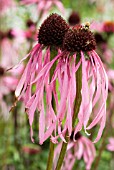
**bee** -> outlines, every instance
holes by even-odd
[[[88,22],[86,22],[84,26],[84,29],[87,30],[90,28],[90,23]]]

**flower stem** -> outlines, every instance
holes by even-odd
[[[74,110],[72,125],[73,129],[75,127],[75,123],[76,123],[77,116],[79,112],[80,107],[82,98],[81,92],[82,84],[82,63],[76,73],[76,97],[74,105]],[[80,54],[78,54],[76,60],[76,64],[79,62],[80,58]]]
[[[80,66],[76,73],[76,97],[74,105],[74,113],[72,121],[72,127],[74,128],[77,116],[77,115],[79,111],[80,106],[82,97],[81,96],[82,79],[82,65],[80,65]],[[60,154],[58,160],[56,168],[56,170],[60,170],[65,156],[67,148],[68,143],[70,139],[70,136],[68,136],[68,130],[65,135],[65,140],[66,138],[67,143],[63,142]],[[77,54],[76,60],[76,64],[79,62],[80,58],[80,53],[78,56]]]
[[[54,144],[50,139],[50,146],[48,159],[47,166],[46,170],[52,170],[53,163],[54,153]],[[57,50],[53,48],[51,49],[50,60],[52,60],[57,54]],[[50,71],[50,82],[51,80],[56,67],[56,63],[54,63],[54,64]],[[52,95],[52,106],[55,113],[56,113],[56,106],[53,94]]]
[[[50,145],[49,154],[47,166],[46,170],[52,170],[53,161],[54,153],[54,145],[50,140]]]

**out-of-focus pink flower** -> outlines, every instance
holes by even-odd
[[[100,32],[113,33],[114,33],[114,21],[110,21],[100,22],[95,22],[95,21],[91,24],[90,28],[96,31]]]
[[[0,88],[1,86],[0,91],[0,98],[2,98],[4,94],[5,95],[6,95],[12,91],[14,91],[17,85],[19,76],[22,74],[24,68],[22,64],[18,69],[15,70],[15,73],[13,70],[8,73],[9,72],[6,72],[5,68],[1,66],[0,67]]]
[[[9,103],[7,104],[3,97],[11,94],[11,91],[12,93],[15,89],[18,83],[19,76],[22,74],[24,68],[22,64],[20,67],[21,68],[18,68],[15,72],[11,71],[8,73],[7,73],[5,68],[0,65],[0,116],[3,116],[5,120],[6,118],[7,120],[8,116],[9,110],[11,106],[10,105]]]
[[[63,14],[65,10],[64,9],[62,2],[59,1],[61,0],[22,0],[22,4],[28,4],[26,5],[31,4],[35,4],[33,3],[37,4],[37,10],[39,14],[43,13],[44,16],[50,9],[51,8],[54,6],[58,7],[59,11],[60,10]]]
[[[62,168],[62,170],[71,170],[73,167],[76,160],[81,160],[83,157],[86,166],[86,170],[90,170],[93,162],[95,158],[96,154],[96,151],[93,143],[87,138],[83,136],[81,136],[74,142],[75,141],[70,141],[70,142],[67,147],[67,149],[66,156],[65,156]],[[61,143],[60,143],[55,150],[55,156],[54,154],[55,159],[54,166],[56,166],[56,161],[58,156],[60,152],[61,147]]]
[[[109,81],[109,89],[111,92],[111,94],[112,92],[114,96],[114,70],[112,69],[107,69],[107,73]]]
[[[91,23],[90,28],[90,29],[95,31],[102,32],[103,24],[101,22],[97,22],[95,21]]]
[[[14,5],[14,1],[12,0],[0,0],[0,12],[2,13],[6,11],[6,10]]]
[[[108,119],[110,121],[110,125],[111,125],[113,129],[114,127],[114,110],[113,112],[114,104],[114,70],[112,69],[108,69],[110,68],[106,67],[107,71],[108,78],[109,82],[108,85],[109,83],[108,87],[109,91],[109,101],[111,102],[108,103],[108,107],[107,111]]]
[[[18,42],[15,42],[16,35],[14,35],[12,30],[10,30],[6,32],[1,32],[0,30],[0,51],[1,49],[0,61],[1,65],[6,68],[10,67],[15,64],[19,61],[19,44],[17,49],[16,44],[17,46]]]
[[[114,151],[114,138],[112,137],[110,137],[109,140],[109,144],[107,145],[107,149],[110,151]]]
[[[15,29],[14,31],[13,29],[13,34],[18,37],[24,39],[22,40],[26,39],[28,40],[32,40],[36,41],[37,39],[37,34],[36,29],[29,29],[25,31],[17,29]]]
[[[23,40],[27,39],[27,42],[29,39],[31,43],[31,40],[36,41],[37,41],[37,33],[38,35],[36,28],[36,22],[35,24],[32,20],[28,20],[26,24],[27,30],[13,29],[12,31],[12,35],[18,38],[21,38]]]
[[[114,21],[107,21],[103,23],[102,27],[102,31],[108,33],[114,33]]]
[[[111,64],[113,60],[113,55],[114,49],[110,48],[109,49],[108,42],[108,38],[110,37],[106,36],[104,38],[103,33],[104,32],[100,33],[96,32],[95,35],[96,42],[97,46],[97,50],[100,55],[102,59],[103,63],[107,64]]]

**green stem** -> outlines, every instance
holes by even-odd
[[[46,170],[52,170],[53,163],[54,151],[54,145],[50,140],[50,145],[49,154],[47,166]]]
[[[65,156],[67,148],[68,143],[70,139],[69,135],[68,137],[68,132],[67,130],[65,137],[65,139],[67,143],[63,142],[60,154],[58,160],[56,168],[56,170],[60,170]]]
[[[76,97],[74,105],[74,111],[72,125],[73,129],[75,127],[75,123],[76,123],[77,116],[79,112],[80,107],[82,98],[81,92],[82,84],[82,65],[80,65],[80,66],[76,73]],[[80,54],[78,54],[76,59],[76,63],[78,63],[80,59]]]
[[[81,101],[82,97],[81,96],[82,80],[82,65],[80,65],[80,66],[76,73],[76,97],[74,105],[74,113],[73,117],[72,126],[74,128],[78,112],[79,112]],[[67,148],[68,142],[69,142],[70,138],[68,135],[68,131],[67,130],[65,137],[65,138],[67,142],[67,143],[63,142],[60,154],[58,160],[56,168],[56,170],[60,170],[65,156]],[[77,64],[79,62],[80,58],[80,53],[78,56],[77,54],[76,63]]]
[[[53,163],[54,153],[54,143],[52,143],[51,139],[50,142],[50,146],[48,159],[47,166],[46,170],[52,170]],[[57,50],[53,48],[51,49],[51,53],[50,60],[52,60],[57,54]],[[54,63],[54,64],[50,71],[50,81],[51,81],[54,71],[56,67],[56,63]],[[52,105],[53,109],[55,112],[56,114],[56,106],[53,94],[52,95]]]

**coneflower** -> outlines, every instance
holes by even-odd
[[[108,88],[108,79],[101,60],[95,51],[96,45],[95,39],[93,33],[89,30],[88,25],[82,26],[76,26],[78,27],[68,31],[66,35],[64,40],[63,47],[66,50],[71,53],[74,53],[73,57],[80,55],[80,62],[79,60],[78,65],[82,65],[82,90],[81,88],[82,99],[79,113],[78,114],[78,124],[76,125],[74,135],[84,127],[86,133],[88,134],[86,130],[90,129],[97,124],[101,125],[100,126],[100,127],[97,138],[94,142],[97,142],[100,138],[105,125],[106,117],[106,103]],[[97,111],[93,114],[92,115],[93,109],[97,103],[98,104]],[[90,117],[90,115],[93,120],[90,124],[91,125],[88,125]]]
[[[51,84],[49,87],[50,77],[50,73],[49,71],[54,62],[63,54],[59,52],[58,51],[60,46],[62,45],[65,34],[68,31],[69,27],[63,18],[57,14],[52,14],[47,18],[41,26],[39,30],[38,37],[38,42],[35,46],[31,51],[23,60],[30,56],[30,58],[19,83],[15,92],[16,98],[19,100],[23,95],[24,97],[25,107],[26,107],[28,115],[31,128],[31,138],[33,142],[32,135],[32,125],[34,117],[34,113],[36,109],[37,108],[40,113],[39,122],[39,133],[40,143],[42,144],[44,140],[45,139],[40,136],[43,136],[43,132],[45,129],[46,125],[46,129],[52,125],[48,125],[48,119],[46,123],[45,124],[44,105],[44,94],[46,90],[46,99],[47,103],[46,110],[46,114],[51,124],[55,119],[55,114],[52,105],[51,101],[52,99],[52,88]],[[52,49],[56,49],[56,55],[54,59],[50,57],[50,54]],[[32,84],[35,83],[36,89],[34,93],[33,94],[32,88]],[[51,134],[50,132],[45,138],[49,137]],[[43,77],[44,73],[46,75]],[[42,53],[43,51],[44,55]]]
[[[108,33],[114,33],[114,21],[107,21],[103,23],[103,26],[102,31]]]

